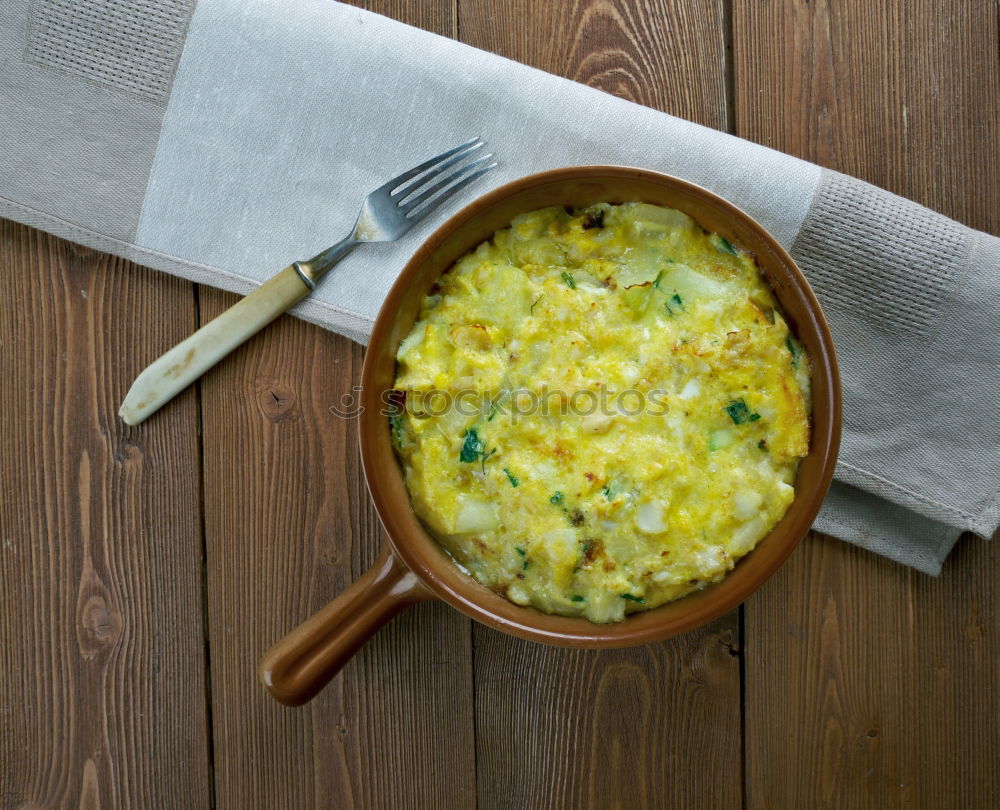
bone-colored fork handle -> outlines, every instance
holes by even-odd
[[[311,291],[294,266],[289,266],[148,366],[137,378],[123,401],[119,414],[127,424],[134,425],[143,421],[228,354],[307,295]]]

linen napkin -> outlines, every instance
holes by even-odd
[[[990,537],[1000,521],[1000,374],[1000,240],[849,177],[375,15],[327,0],[169,0],[135,5],[103,0],[8,0],[0,6],[0,215],[192,280],[244,294],[293,260],[311,255],[344,235],[364,195],[393,175],[470,136],[483,136],[502,166],[401,241],[353,252],[295,314],[364,343],[387,288],[414,249],[450,212],[492,187],[537,170],[587,163],[636,165],[680,176],[727,198],[762,223],[797,259],[825,307],[839,352],[845,389],[843,445],[834,483],[815,528],[933,574],[963,530]]]

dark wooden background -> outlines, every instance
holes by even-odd
[[[440,604],[420,604],[382,631],[315,702],[297,711],[277,706],[255,681],[255,662],[271,643],[357,577],[377,553],[381,533],[362,480],[353,426],[328,410],[359,378],[362,348],[286,316],[146,425],[126,429],[115,416],[122,395],[144,364],[236,300],[233,296],[171,278],[7,222],[0,226],[0,407],[0,607],[0,805],[4,808],[319,808],[963,808],[997,807],[1000,704],[997,661],[1000,547],[970,537],[961,541],[938,580],[828,538],[809,536],[779,573],[740,609],[698,632],[650,647],[614,652],[575,652],[530,645],[476,625]],[[989,0],[576,0],[386,0],[365,5],[395,18],[861,177],[993,234],[1000,232],[998,3]]]

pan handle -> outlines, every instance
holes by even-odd
[[[389,547],[385,546],[376,561],[367,572],[330,603],[289,633],[264,654],[258,666],[259,677],[276,701],[294,707],[308,702],[331,680],[363,644],[379,629],[402,609],[416,602],[433,598],[431,593],[410,570],[401,563]]]

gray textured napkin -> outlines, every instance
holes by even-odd
[[[7,0],[0,10],[0,215],[186,278],[244,294],[275,271],[341,237],[365,193],[398,172],[472,135],[482,135],[503,166],[463,196],[450,210],[494,186],[534,171],[585,162],[638,165],[684,177],[731,200],[763,224],[797,259],[825,306],[840,354],[845,390],[844,443],[834,485],[815,528],[933,574],[963,529],[989,538],[1000,521],[1000,374],[1000,241],[860,181],[330,0],[168,0],[134,5],[105,0]],[[446,212],[397,243],[355,251],[295,314],[364,342],[385,292],[412,251]]]

